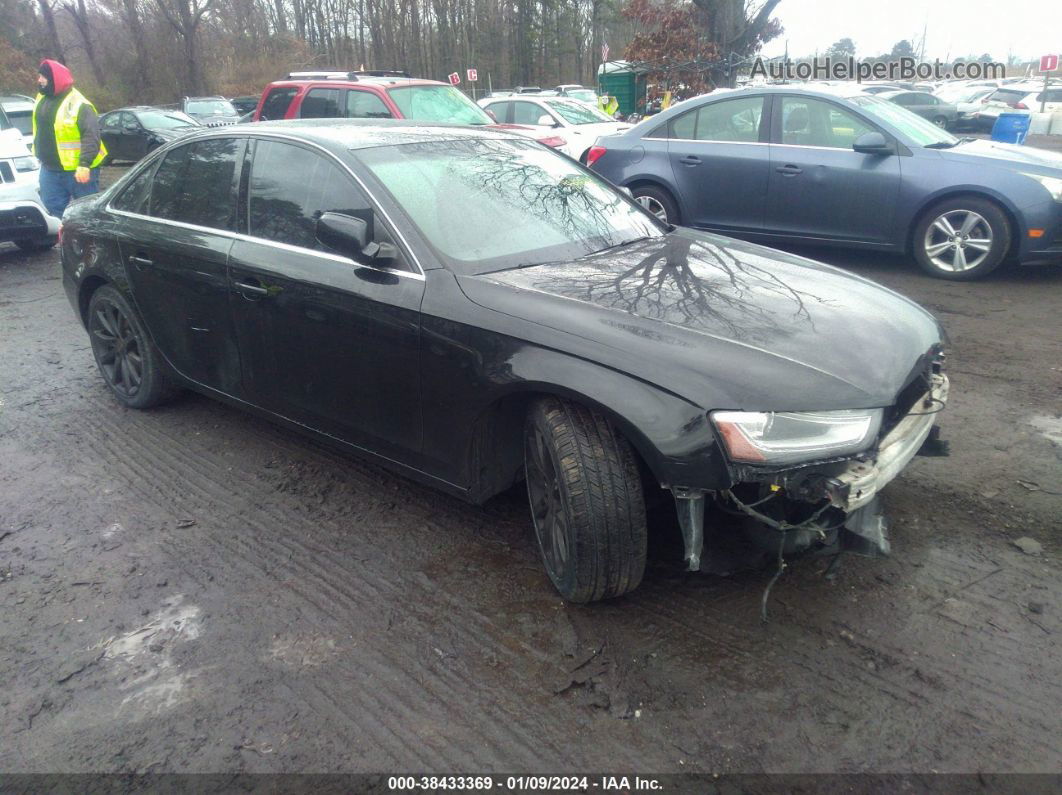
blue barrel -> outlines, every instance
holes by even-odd
[[[1019,144],[1023,144],[1030,127],[1030,118],[1029,114],[1001,112],[991,130],[991,140],[999,142]]]

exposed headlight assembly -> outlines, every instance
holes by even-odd
[[[1021,172],[1026,176],[1039,182],[1048,192],[1056,202],[1062,202],[1062,178],[1052,177]]]
[[[724,442],[731,460],[741,462],[765,464],[782,464],[803,462],[855,453],[870,446],[880,430],[883,414],[883,409],[867,409],[818,412],[765,412],[713,411],[711,417]]]
[[[16,171],[23,172],[37,171],[40,167],[38,160],[34,157],[19,157],[13,159],[13,164]]]

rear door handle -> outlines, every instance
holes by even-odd
[[[802,173],[802,169],[792,164],[788,164],[784,166],[776,168],[776,171],[784,176],[789,177],[795,176]]]
[[[679,161],[683,164],[689,166],[693,166],[698,165],[702,162],[700,158],[696,156],[690,155],[680,157]]]
[[[132,264],[142,267],[153,266],[153,261],[138,254],[129,256],[128,261]]]
[[[272,294],[269,289],[263,286],[256,280],[245,282],[238,281],[234,283],[235,288],[246,298],[253,300],[268,297]]]

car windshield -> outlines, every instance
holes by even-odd
[[[445,122],[472,125],[488,125],[496,123],[482,109],[456,88],[445,85],[415,85],[413,86],[400,86],[389,89],[389,93],[405,119],[430,122]]]
[[[591,89],[570,89],[566,91],[566,96],[576,99],[580,101],[594,103],[597,99],[596,93]]]
[[[605,122],[613,122],[613,119],[591,107],[579,103],[559,101],[546,101],[546,105],[560,115],[564,120],[573,125],[594,124]]]
[[[14,110],[8,109],[6,113],[11,125],[18,129],[22,134],[27,136],[32,134],[32,107],[25,109]]]
[[[201,126],[196,120],[185,114],[178,111],[163,112],[159,111],[144,111],[136,114],[142,125],[148,129],[177,129],[192,126]]]
[[[621,192],[569,159],[531,141],[486,139],[482,140],[446,140],[367,149],[355,153],[403,209],[443,261],[455,272],[466,274],[484,273],[501,269],[570,260],[619,245],[664,234],[662,227]]]
[[[850,101],[864,112],[877,119],[884,122],[898,130],[916,144],[922,146],[952,146],[958,143],[960,139],[918,115],[896,104],[871,95],[851,97]]]
[[[193,100],[186,103],[185,112],[200,115],[227,115],[232,116],[237,114],[235,107],[228,100]]]

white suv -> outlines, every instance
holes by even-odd
[[[564,146],[557,148],[562,152],[585,163],[587,153],[599,137],[616,134],[630,129],[631,125],[618,122],[597,109],[577,100],[556,96],[519,95],[499,98],[495,97],[480,100],[479,104],[485,109],[491,111],[499,123],[515,124],[532,128],[538,134],[554,134],[566,140]]]
[[[976,116],[977,125],[984,129],[991,129],[1000,114],[1005,112],[1036,113],[1041,111],[1041,101],[1046,100],[1044,110],[1048,113],[1062,109],[1062,83],[1052,82],[1045,89],[1042,82],[1018,83],[1003,86],[988,96]]]
[[[60,222],[45,210],[39,194],[39,162],[29,151],[18,128],[13,126],[0,107],[0,242],[10,241],[27,251],[47,249],[55,245]]]

